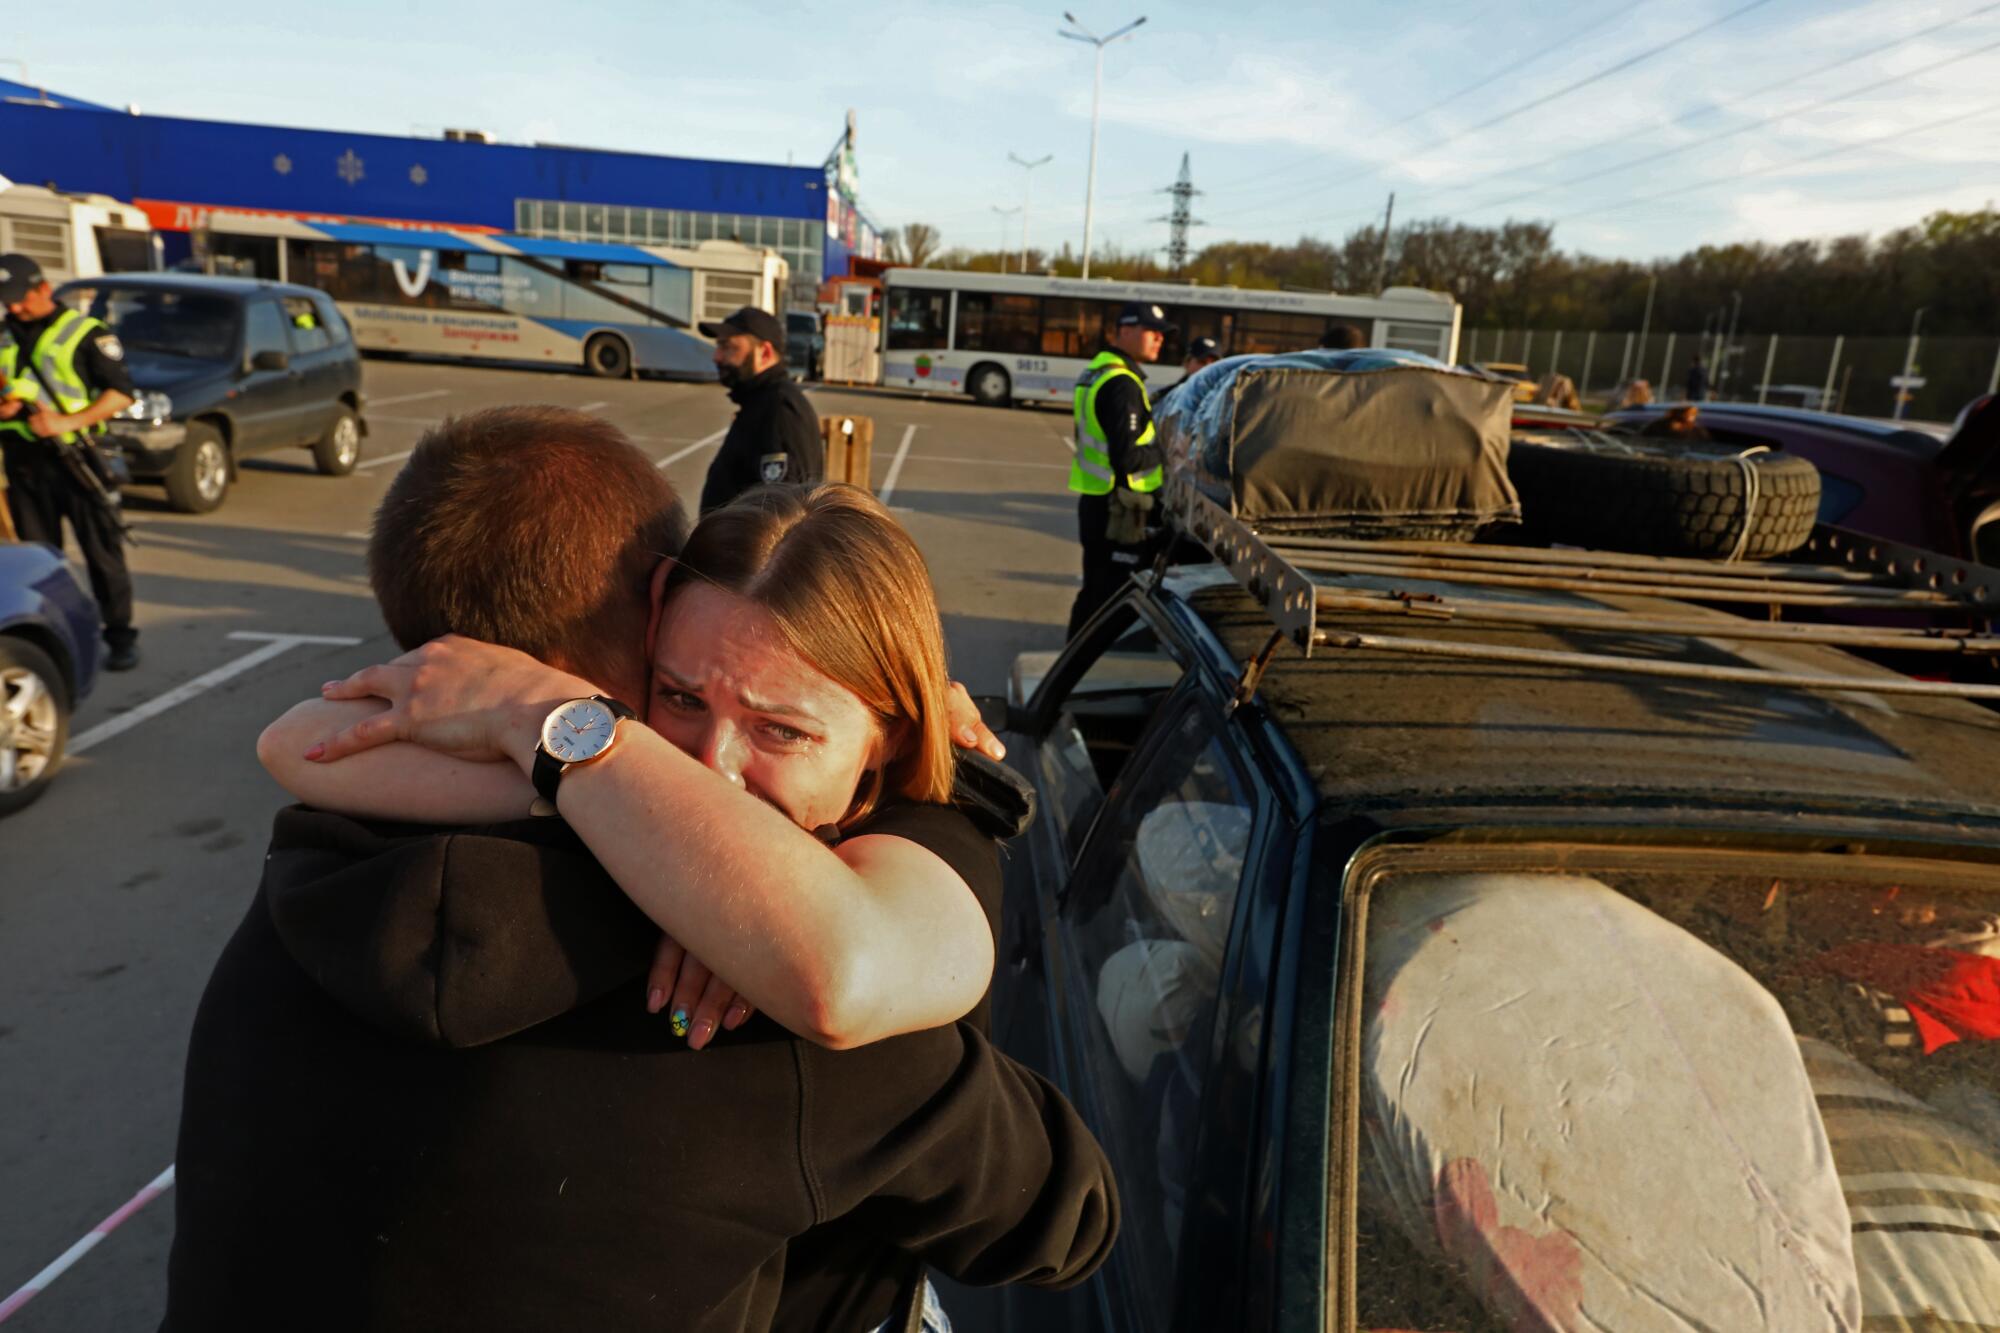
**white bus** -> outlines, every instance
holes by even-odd
[[[1416,351],[1450,362],[1456,359],[1461,310],[1448,294],[1413,288],[1392,287],[1378,297],[903,268],[885,272],[886,310],[882,325],[884,386],[966,392],[982,403],[1070,402],[1075,380],[1102,345],[1105,324],[1126,301],[1141,300],[1161,306],[1176,326],[1148,380],[1153,393],[1179,380],[1188,340],[1203,336],[1215,338],[1224,355],[1284,352],[1316,347],[1332,322],[1345,322],[1358,328],[1368,346]]]
[[[711,378],[713,347],[697,328],[749,304],[776,313],[785,295],[789,266],[775,251],[728,241],[706,241],[691,249],[549,239],[514,235],[216,212],[195,236],[195,256],[207,272],[296,282],[323,290],[336,301],[363,351],[414,353],[463,359],[568,365],[613,378],[640,372]]]
[[[159,268],[151,225],[142,209],[99,194],[68,194],[37,186],[8,185],[0,189],[0,253],[19,252],[34,259],[53,286],[80,277],[96,277],[108,272],[141,271]]]

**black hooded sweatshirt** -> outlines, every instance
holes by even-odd
[[[762,1017],[694,1053],[641,1004],[655,930],[556,819],[457,832],[364,822],[295,807],[279,814],[261,888],[218,963],[196,1015],[185,1084],[165,1330],[572,1330],[752,1330],[771,1324],[794,1237],[863,1228],[881,1256],[903,1251],[964,1282],[1073,1285],[1102,1263],[1117,1229],[1117,1197],[1103,1153],[1062,1096],[963,1023],[836,1053],[795,1037]],[[912,835],[965,873],[986,839],[953,833],[956,811],[892,805],[862,830]],[[885,1315],[879,1287],[827,1326]]]

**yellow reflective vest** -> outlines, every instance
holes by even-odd
[[[1117,376],[1128,376],[1138,382],[1147,413],[1146,429],[1134,445],[1138,459],[1147,465],[1127,474],[1126,485],[1135,492],[1156,492],[1163,483],[1163,471],[1151,416],[1151,405],[1142,380],[1117,352],[1107,349],[1098,354],[1076,381],[1073,396],[1076,447],[1069,476],[1069,490],[1088,495],[1107,495],[1113,490],[1114,478],[1107,440],[1097,420],[1096,408],[1098,393]]]
[[[89,334],[104,327],[100,320],[63,307],[49,323],[28,353],[28,364],[23,362],[21,346],[10,338],[0,348],[0,378],[6,396],[21,399],[25,404],[42,402],[45,382],[54,397],[54,410],[64,414],[80,413],[96,398],[78,370],[77,355]],[[26,410],[0,423],[0,427],[31,438]],[[102,422],[83,433],[97,433],[107,429]]]

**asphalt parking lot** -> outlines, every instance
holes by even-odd
[[[367,367],[369,435],[360,469],[347,479],[316,476],[304,451],[250,460],[221,510],[201,517],[168,513],[156,488],[134,487],[129,503],[142,544],[132,553],[144,660],[134,673],[103,677],[71,725],[82,747],[41,802],[0,825],[0,1267],[1,1302],[159,1178],[172,1161],[187,1029],[210,967],[254,891],[271,816],[285,800],[256,763],[252,745],[263,724],[325,681],[396,653],[376,614],[363,569],[366,532],[382,489],[426,427],[449,414],[505,403],[544,401],[603,413],[658,459],[684,495],[692,498],[734,409],[717,385],[600,380],[552,373],[371,360]],[[1067,418],[1049,410],[986,411],[961,400],[815,389],[822,413],[865,413],[876,420],[873,481],[925,549],[940,596],[955,674],[977,692],[1000,692],[1014,653],[1057,646],[1077,582],[1073,507],[1065,489]],[[5,1323],[10,1333],[85,1333],[156,1326],[173,1223],[170,1194],[141,1207]]]

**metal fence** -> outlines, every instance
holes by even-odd
[[[1657,398],[1682,399],[1691,358],[1699,353],[1708,371],[1710,399],[1818,407],[1875,418],[1895,415],[1899,379],[1911,382],[1902,415],[1913,419],[1950,422],[1969,399],[2000,390],[2000,337],[1866,337],[1739,334],[1732,340],[1716,333],[1636,332],[1472,329],[1461,335],[1461,360],[1524,364],[1535,377],[1554,371],[1570,376],[1584,398],[1613,399],[1633,378],[1649,380]]]

